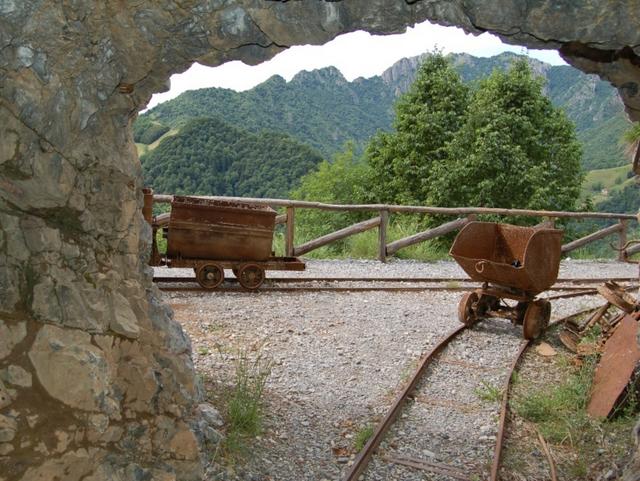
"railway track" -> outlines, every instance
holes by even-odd
[[[344,278],[316,277],[312,278],[296,277],[287,278],[270,278],[265,281],[266,286],[261,287],[258,291],[267,293],[276,292],[369,292],[373,291],[392,292],[407,292],[440,291],[459,292],[468,291],[476,288],[478,284],[466,278],[445,277],[441,278],[390,278],[372,277]],[[620,277],[613,279],[574,278],[561,279],[547,292],[567,292],[563,294],[547,294],[546,298],[550,300],[583,296],[597,294],[596,287],[606,280],[612,280],[622,283],[635,282],[637,278]],[[208,292],[248,292],[239,286],[236,278],[226,278],[224,284],[213,291],[202,287],[185,285],[196,283],[196,279],[191,277],[157,277],[153,279],[163,291]],[[366,283],[375,285],[359,285],[343,286],[342,283]],[[281,286],[278,284],[291,284],[293,283],[303,284],[298,286]],[[398,283],[403,285],[388,286],[389,283]],[[318,283],[326,285],[303,285],[311,283]],[[626,285],[627,289],[636,287]]]
[[[469,278],[453,277],[348,277],[301,277],[275,277],[267,278],[264,282],[279,283],[329,282],[333,283],[354,282],[372,282],[389,283],[393,282],[418,283],[474,283]],[[636,277],[620,277],[616,278],[558,278],[556,284],[598,284],[606,281],[625,282],[633,282],[639,279]],[[197,282],[195,277],[181,277],[177,276],[165,277],[154,277],[154,282],[159,283],[170,283]],[[232,277],[224,279],[226,282],[237,283],[237,279]]]
[[[481,428],[479,433],[468,432],[467,439],[449,439],[446,427],[429,422],[433,419],[442,419],[442,414],[432,415],[439,409],[456,413],[447,416],[448,423],[457,422],[460,426],[465,424],[465,409],[471,409],[469,399],[469,387],[478,389],[479,369],[487,370],[486,366],[476,366],[472,363],[461,361],[455,362],[446,359],[462,354],[455,344],[466,335],[462,349],[467,350],[470,343],[479,346],[473,356],[482,356],[482,344],[487,345],[483,338],[495,335],[495,325],[489,329],[481,324],[479,328],[469,328],[463,325],[450,332],[421,359],[415,373],[398,395],[388,411],[343,477],[342,481],[397,479],[427,479],[471,481],[477,479],[498,480],[508,407],[510,380],[524,354],[531,345],[531,341],[522,341],[515,336],[507,343],[509,355],[505,356],[499,368],[502,388],[502,395],[499,419],[495,436],[490,472],[487,474],[486,440],[493,437],[481,434],[486,427]],[[482,448],[477,456],[463,459],[454,454],[460,446],[450,447],[445,444],[466,443],[470,441]],[[403,427],[411,423],[418,423],[428,427],[428,436],[406,436]],[[598,309],[592,307],[553,322],[556,324]],[[433,461],[433,450],[441,451],[449,462]],[[416,476],[416,473],[432,473],[435,477]],[[450,383],[452,376],[459,381],[453,389]],[[453,375],[451,366],[460,368]],[[550,472],[555,472],[551,459]],[[455,415],[459,420],[452,420]]]

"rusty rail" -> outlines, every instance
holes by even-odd
[[[437,344],[426,356],[424,356],[411,380],[397,397],[392,406],[384,418],[355,459],[344,478],[344,481],[352,481],[357,480],[367,466],[369,460],[379,445],[388,430],[395,420],[410,394],[414,391],[422,375],[435,356],[452,340],[468,326],[461,325],[446,335],[444,339]]]
[[[287,292],[291,293],[298,292],[425,292],[429,291],[452,292],[461,292],[468,291],[470,287],[428,286],[353,286],[349,287],[329,286],[312,286],[306,287],[270,287],[262,288],[258,291],[263,293],[276,292]],[[164,286],[158,288],[162,291],[208,292],[214,293],[233,292],[246,292],[245,288],[233,287],[219,287],[213,290],[201,287],[168,287]],[[572,291],[567,294],[555,295],[543,298],[547,300],[563,299],[597,294],[597,289],[592,289],[586,290],[582,288],[574,287],[559,287],[551,290],[560,291]],[[632,286],[634,290],[638,286]]]
[[[504,432],[506,424],[506,418],[508,410],[509,392],[511,384],[511,379],[516,369],[518,364],[524,353],[531,343],[531,340],[524,340],[521,344],[518,352],[513,360],[503,388],[503,394],[502,398],[498,432],[496,439],[496,446],[494,451],[494,455],[491,468],[490,477],[490,481],[497,481],[503,444]]]
[[[465,277],[309,277],[299,276],[297,277],[271,277],[267,280],[276,283],[320,282],[401,282],[424,283],[442,283],[446,282],[473,283],[469,278]],[[604,278],[558,278],[551,290],[560,284],[599,284],[606,281],[623,282],[635,282],[639,279],[636,277],[608,277]],[[165,276],[153,277],[154,282],[196,282],[195,277]],[[229,281],[234,282],[236,278],[225,278]]]
[[[506,426],[506,418],[508,413],[509,393],[512,382],[513,374],[516,370],[519,363],[527,349],[532,345],[532,340],[524,340],[521,344],[518,352],[513,360],[503,388],[503,395],[501,403],[501,409],[498,432],[496,438],[496,446],[492,463],[490,475],[490,481],[498,481],[501,456],[504,443],[504,433]],[[570,319],[583,314],[587,314],[600,308],[599,306],[594,308],[587,308],[554,321],[548,327],[562,323]],[[555,466],[550,463],[550,471],[555,473]]]

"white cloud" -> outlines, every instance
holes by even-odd
[[[209,87],[221,87],[240,91],[249,89],[276,74],[289,80],[301,70],[312,70],[332,65],[338,68],[348,80],[378,75],[401,58],[415,56],[437,47],[448,53],[458,53],[463,52],[482,57],[492,56],[505,51],[522,53],[554,65],[565,64],[556,50],[528,50],[522,47],[504,44],[496,37],[487,33],[477,36],[471,35],[456,27],[445,27],[425,22],[409,29],[403,34],[376,36],[360,31],[342,35],[322,46],[312,46],[308,45],[291,47],[267,62],[251,67],[236,60],[214,68],[195,64],[186,72],[172,76],[170,91],[153,96],[148,108],[175,97],[184,91]]]

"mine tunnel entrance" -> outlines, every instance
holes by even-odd
[[[131,479],[202,480],[209,448],[217,443],[220,418],[211,406],[201,403],[201,386],[194,371],[190,342],[153,287],[146,260],[151,231],[142,218],[141,170],[131,137],[131,121],[153,93],[163,90],[170,75],[196,62],[215,66],[237,58],[255,65],[292,45],[303,43],[321,44],[343,32],[361,29],[386,34],[427,18],[476,32],[493,31],[509,40],[535,47],[573,45],[562,52],[568,62],[585,71],[597,73],[616,86],[631,118],[637,118],[637,59],[625,47],[639,45],[633,1],[621,4],[613,14],[607,2],[595,5],[607,15],[569,5],[528,9],[514,3],[434,6],[431,2],[266,2],[259,4],[184,2],[178,7],[146,2],[124,7],[107,2],[46,5],[35,2],[4,2],[0,7],[0,119],[0,335],[0,481],[52,478],[75,480]],[[309,319],[318,319],[327,307],[310,311],[298,297],[291,306],[274,299],[263,311],[283,316],[282,309],[304,312]],[[364,321],[376,317],[376,311],[364,309],[381,300],[373,296],[358,306],[336,304],[334,313],[348,313]],[[352,344],[339,346],[344,367],[363,364],[358,348],[361,331],[351,331]],[[280,401],[303,413],[315,397],[308,385],[301,390],[299,402],[292,402],[297,385]],[[399,351],[421,351],[417,324],[396,339]],[[314,324],[315,336],[331,337],[327,329],[344,329],[343,318]],[[418,309],[389,299],[390,311],[418,320]],[[300,339],[312,339],[293,318],[285,330]],[[342,398],[341,391],[320,393],[319,404]],[[311,366],[299,366],[310,378],[327,375]],[[346,391],[371,382],[373,374],[365,380],[347,381]],[[314,351],[318,345],[311,343],[301,346],[301,355]],[[342,445],[330,446],[338,458],[346,458]],[[382,323],[375,326],[378,333],[394,336]],[[376,373],[376,358],[367,358],[366,364]],[[363,334],[372,346],[381,336]],[[294,451],[287,451],[283,459],[297,459]],[[248,313],[235,312],[235,321]]]

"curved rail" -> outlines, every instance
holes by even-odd
[[[357,479],[367,466],[369,460],[377,448],[391,425],[392,425],[408,397],[415,389],[422,375],[435,356],[460,333],[468,327],[465,325],[461,325],[446,335],[444,339],[434,346],[428,354],[424,356],[410,382],[397,397],[388,413],[376,429],[356,458],[344,478],[344,481],[352,481]]]
[[[494,451],[494,455],[491,468],[490,479],[492,481],[497,481],[503,444],[504,432],[506,424],[506,416],[508,411],[509,393],[511,384],[511,380],[519,362],[525,352],[531,344],[531,340],[524,340],[521,344],[519,349],[511,364],[509,372],[504,385],[501,406],[498,433],[496,439],[496,446]]]
[[[524,340],[512,362],[510,369],[503,388],[503,395],[501,405],[501,409],[499,421],[499,427],[496,439],[496,446],[492,463],[490,477],[490,481],[497,481],[500,466],[500,462],[502,451],[504,435],[506,424],[506,418],[508,411],[509,393],[511,386],[513,374],[516,370],[519,363],[527,349],[531,346],[532,340]],[[565,322],[570,319],[581,315],[590,313],[600,309],[601,306],[591,308],[587,308],[554,321],[548,326],[550,327]],[[554,472],[555,466],[551,464],[549,469]],[[550,463],[554,463],[551,458]]]
[[[343,481],[356,481],[366,468],[369,461],[387,432],[397,417],[406,400],[416,387],[426,368],[437,354],[445,347],[459,334],[467,328],[464,324],[452,331],[429,352],[422,360],[411,381],[398,396],[396,400],[383,420],[378,426],[369,440],[362,449],[345,475]],[[523,355],[532,344],[532,340],[523,340],[513,359],[504,385],[499,424],[490,475],[490,481],[497,481],[500,465],[508,408],[511,380]],[[452,467],[443,465],[424,465],[429,463],[420,462],[418,467],[415,460],[400,460],[403,464],[419,468],[426,468],[459,479],[468,479]],[[574,317],[592,312],[600,308],[596,307],[582,310],[554,321],[551,325],[556,325]],[[553,465],[549,469],[554,470]]]

